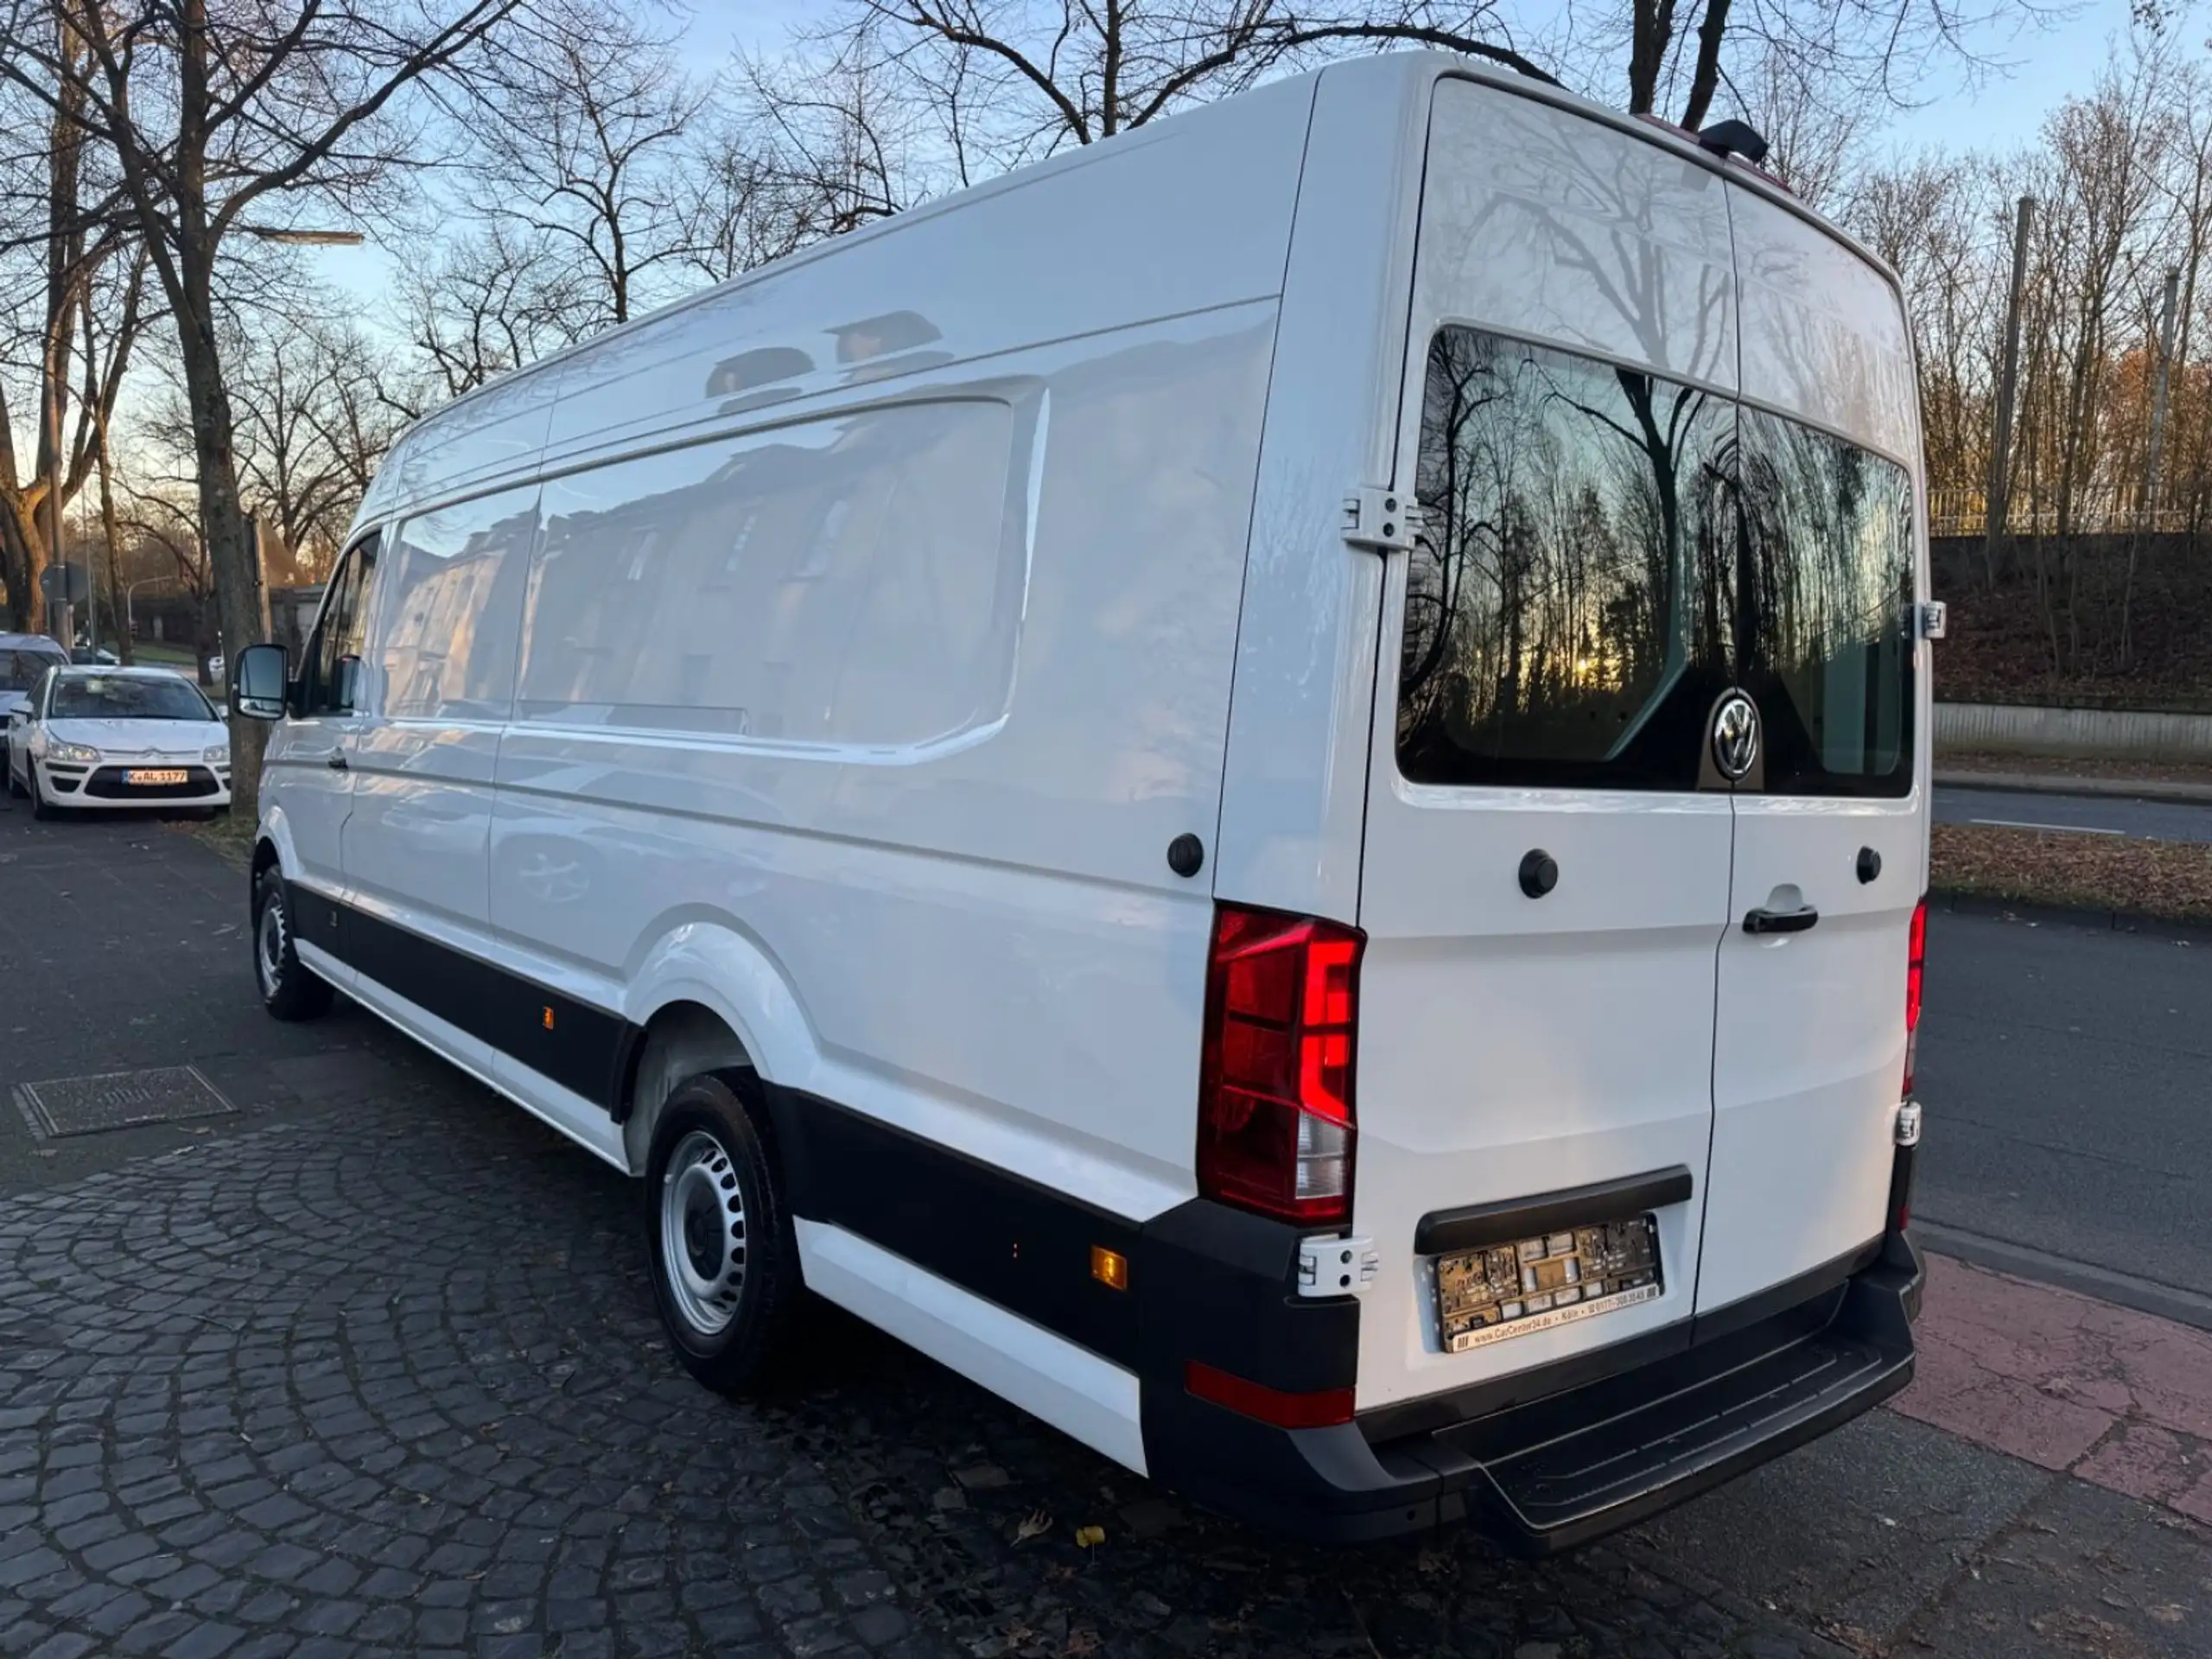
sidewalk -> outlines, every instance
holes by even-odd
[[[2024,792],[2094,797],[2117,797],[2191,804],[2212,804],[2212,766],[2183,763],[2135,762],[2016,754],[1939,753],[1932,770],[1936,785]]]

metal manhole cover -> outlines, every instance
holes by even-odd
[[[192,1066],[183,1065],[20,1084],[17,1091],[34,1132],[54,1138],[66,1138],[153,1123],[173,1122],[230,1114],[236,1109]]]

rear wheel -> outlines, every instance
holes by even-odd
[[[783,1349],[801,1297],[802,1285],[785,1194],[762,1137],[757,1111],[720,1077],[703,1074],[680,1084],[661,1110],[647,1163],[645,1217],[656,1302],[677,1356],[696,1379],[721,1392],[736,1393],[748,1386]]]
[[[334,988],[298,961],[287,906],[285,891],[279,868],[270,864],[257,875],[253,888],[252,935],[257,982],[265,1009],[276,1019],[289,1022],[313,1019],[329,1009]]]
[[[18,780],[13,766],[10,763],[6,768],[6,793],[9,798],[12,799],[19,798],[25,792]]]

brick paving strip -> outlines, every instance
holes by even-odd
[[[1932,1255],[1915,1382],[1892,1403],[1897,1412],[2047,1470],[2058,1471],[2212,1524],[2212,1336],[2152,1316]]]

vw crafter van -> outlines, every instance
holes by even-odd
[[[251,930],[261,995],[288,1020],[345,993],[642,1183],[642,1233],[671,1342],[702,1382],[734,1389],[788,1340],[803,1289],[842,1306],[1127,1466],[1219,1509],[1322,1538],[1364,1539],[1474,1516],[1535,1550],[1562,1548],[1674,1503],[1843,1422],[1908,1381],[1920,1274],[1905,1233],[1927,833],[1929,651],[1918,419],[1908,326],[1893,275],[1742,162],[1541,87],[1413,54],[1341,64],[1083,149],[791,257],[481,388],[409,429],[371,486],[300,662],[257,646],[237,665],[238,713],[269,720]]]

